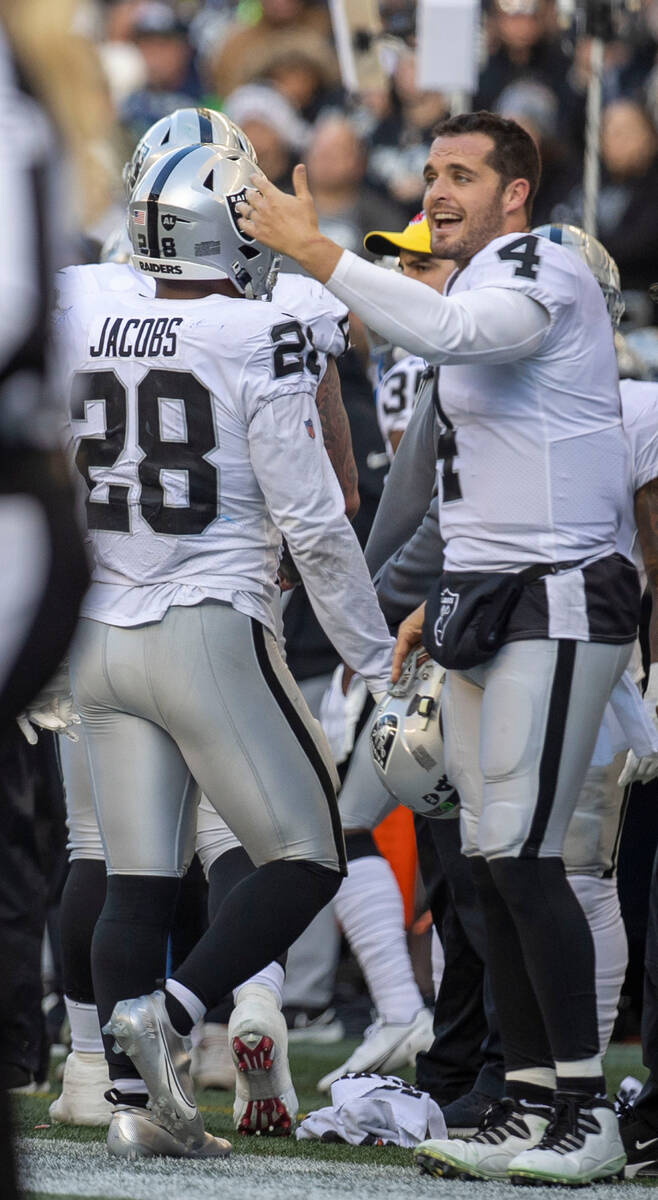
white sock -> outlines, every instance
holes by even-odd
[[[335,913],[361,968],[377,1012],[387,1023],[409,1023],[424,1004],[415,980],[407,946],[402,898],[393,871],[384,857],[370,855],[351,860],[348,866],[348,876],[343,881],[333,901]]]
[[[73,1001],[65,996],[65,1003],[70,1026],[72,1050],[81,1053],[104,1053],[104,1049],[97,1008],[94,1004],[87,1004]]]
[[[595,1078],[603,1075],[603,1069],[601,1055],[596,1055],[589,1058],[581,1060],[564,1061],[556,1060],[556,1074],[559,1079],[580,1078]]]
[[[598,1027],[601,1055],[606,1053],[617,1015],[619,999],[625,976],[628,959],[628,947],[625,929],[621,914],[616,879],[603,879],[589,875],[570,875],[566,876],[587,918],[594,943]]]
[[[177,981],[173,979],[167,979],[165,986],[165,991],[169,992],[186,1010],[194,1024],[195,1024],[203,1018],[207,1010],[205,1005],[193,992]]]
[[[445,957],[443,947],[435,927],[432,925],[431,942],[431,966],[434,997],[436,1001],[442,980],[445,966]]]
[[[237,1003],[237,996],[242,987],[249,985],[256,985],[267,988],[274,995],[278,1008],[281,1009],[285,971],[279,962],[273,961],[238,987],[234,989],[233,994],[234,1003]]]

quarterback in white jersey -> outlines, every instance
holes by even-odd
[[[357,259],[320,235],[303,167],[296,168],[294,197],[256,179],[239,209],[242,231],[282,253],[289,253],[387,340],[440,365],[438,395],[444,428],[439,449],[440,526],[446,542],[445,566],[433,597],[437,602],[424,636],[441,662],[450,639],[454,649],[442,704],[448,775],[462,797],[461,828],[487,923],[491,978],[506,1062],[506,1097],[480,1136],[428,1143],[417,1150],[419,1164],[437,1174],[585,1184],[618,1173],[626,1161],[614,1111],[607,1105],[597,1029],[592,938],[584,914],[567,882],[562,857],[563,840],[590,762],[607,699],[628,662],[639,616],[639,584],[634,566],[616,551],[616,535],[626,494],[629,458],[621,421],[613,338],[603,297],[585,264],[527,231],[541,164],[531,138],[514,122],[483,112],[447,118],[438,125],[425,169],[425,201],[433,253],[453,260],[459,268],[445,297]],[[400,627],[393,678],[423,629],[424,605]],[[461,619],[472,610],[490,617],[488,649],[470,652],[478,626]],[[518,603],[502,605],[514,585],[503,576],[529,569],[536,582],[516,581]],[[469,776],[469,760],[479,760],[482,782],[476,787]]]
[[[146,1082],[158,1120],[185,1152],[206,1153],[202,1123],[191,1098],[183,1059],[178,1094],[167,1082],[166,1062],[180,1053],[178,1038],[227,990],[279,955],[335,891],[345,859],[325,745],[276,649],[273,604],[280,535],[285,534],[319,617],[345,660],[359,670],[375,693],[385,690],[393,648],[324,447],[314,401],[319,369],[315,349],[300,323],[273,303],[239,300],[250,275],[256,294],[270,267],[267,252],[238,233],[229,207],[252,169],[246,160],[205,146],[174,151],[145,174],[131,199],[132,234],[144,272],[156,273],[164,250],[166,276],[155,299],[116,292],[63,309],[59,327],[70,384],[76,463],[87,484],[89,533],[94,555],[93,577],[72,668],[74,691],[83,720],[109,872],[107,900],[94,937],[94,983],[102,1021],[122,996],[152,988],[166,942],[177,881],[184,869],[193,821],[192,776],[222,813],[258,868],[230,894],[206,936],[167,987],[166,995],[117,1006],[108,1032],[133,1058],[108,1050],[111,1078],[134,1099]],[[294,1115],[287,1091],[268,1101],[270,1123],[289,1131]],[[116,824],[115,796],[134,798],[132,845]],[[156,1016],[165,1040],[142,1055],[137,1027]],[[127,976],[117,931],[130,909],[134,971]],[[173,831],[177,854],[163,853],[159,824]],[[177,258],[168,253],[172,220],[183,227],[176,232]],[[145,226],[153,240],[146,254],[139,235]]]

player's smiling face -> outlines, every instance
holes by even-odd
[[[509,194],[514,184],[505,187],[490,161],[494,143],[488,135],[478,132],[436,138],[432,145],[424,171],[425,186],[424,207],[430,230],[432,252],[435,257],[453,259],[461,267],[492,239],[504,233],[525,228],[524,208],[512,200],[511,225],[509,221]]]

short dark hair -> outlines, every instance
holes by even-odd
[[[499,176],[504,187],[518,177],[526,179],[530,186],[526,206],[528,221],[531,217],[533,202],[539,185],[541,173],[541,159],[533,138],[515,121],[491,112],[483,110],[477,112],[461,114],[440,120],[432,131],[433,138],[455,136],[471,133],[483,133],[495,143],[487,160]]]

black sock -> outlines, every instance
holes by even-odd
[[[334,896],[341,882],[340,873],[308,861],[277,860],[260,867],[236,886],[224,900],[210,928],[173,977],[196,995],[211,1010],[225,994],[282,954],[303,931],[314,917]]]
[[[512,915],[496,884],[491,867],[480,855],[470,858],[472,873],[484,919],[487,937],[486,949],[490,983],[501,1034],[506,1071],[542,1067],[553,1069],[554,1062],[541,1011],[525,963],[520,941]]]
[[[106,862],[88,859],[76,859],[71,862],[61,898],[59,916],[61,953],[62,984],[67,997],[76,1002],[86,1004],[95,1004],[91,965],[91,946],[95,926],[104,904],[106,892]]]
[[[581,906],[567,880],[562,860],[557,858],[500,858],[489,862],[491,875],[511,914],[518,934],[526,970],[540,1009],[554,1061],[574,1061],[597,1056],[600,1051],[596,999],[594,949],[591,932]],[[516,988],[514,973],[510,970],[510,987]]]
[[[604,1075],[598,1076],[566,1076],[558,1076],[556,1082],[556,1092],[565,1093],[577,1093],[585,1097],[607,1099],[607,1089]]]
[[[208,872],[208,917],[209,923],[213,922],[222,904],[233,888],[254,872],[255,868],[245,849],[240,846],[231,849],[217,858],[212,864]]]
[[[551,1108],[553,1104],[554,1094],[552,1089],[520,1080],[505,1080],[505,1096],[515,1099],[518,1103],[532,1107],[536,1106]]]
[[[345,831],[345,845],[348,862],[362,857],[377,856],[381,857],[380,852],[375,842],[372,832],[365,830],[351,832]]]
[[[254,866],[246,851],[240,846],[227,851],[213,862],[208,872],[208,920],[212,922],[227,896],[234,887],[255,870]],[[225,994],[214,1008],[206,1013],[204,1020],[210,1023],[227,1024],[234,1006],[232,992]]]
[[[104,1092],[104,1098],[110,1103],[114,1105],[126,1105],[130,1107],[146,1109],[149,1101],[148,1093],[142,1092],[133,1093],[120,1091],[115,1088],[111,1088]]]
[[[106,901],[95,929],[92,945],[92,972],[101,1028],[107,1022],[117,1001],[151,993],[165,973],[167,944],[178,892],[179,880],[175,878],[113,874],[108,876]],[[114,1051],[114,1038],[103,1036],[110,1079],[139,1077],[128,1056]]]
[[[169,991],[165,989],[165,1006],[171,1022],[176,1032],[183,1036],[189,1035],[195,1023],[185,1007]]]

